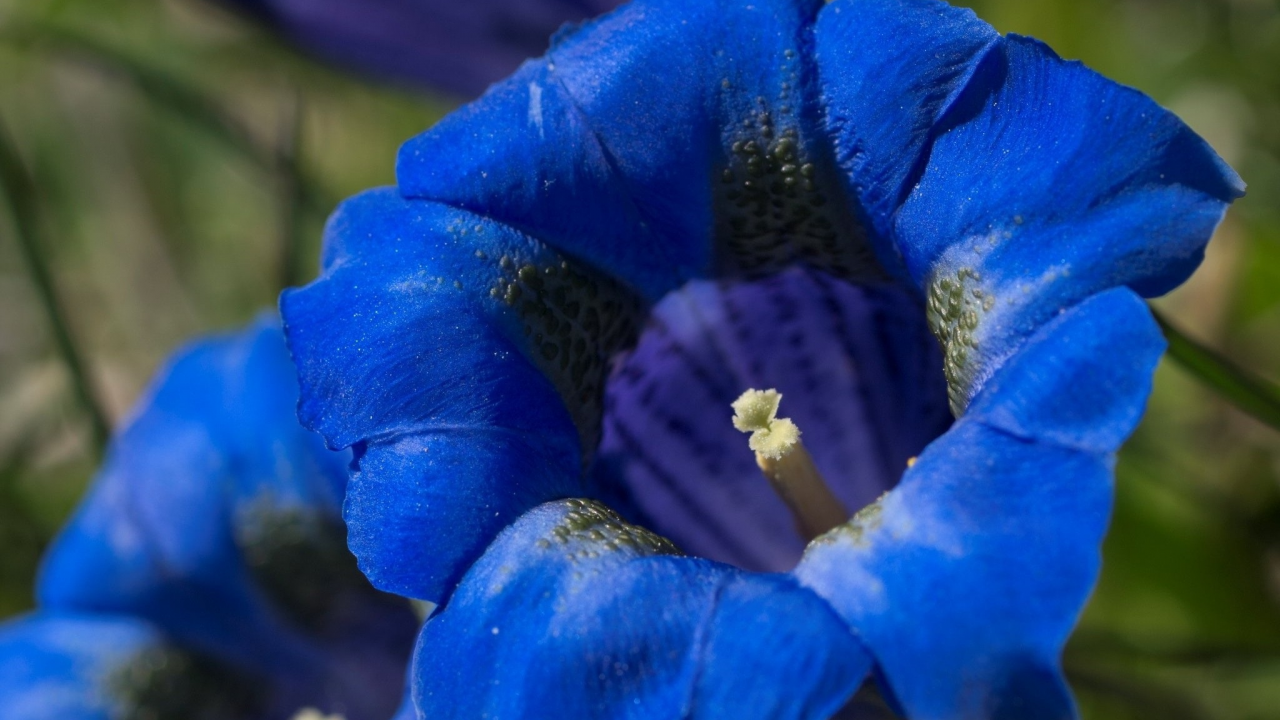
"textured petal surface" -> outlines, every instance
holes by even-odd
[[[976,400],[972,412],[922,454],[894,491],[844,526],[814,542],[794,574],[828,601],[869,646],[898,700],[913,720],[988,718],[1070,718],[1075,711],[1058,663],[1061,649],[1097,577],[1100,544],[1110,513],[1113,453],[1139,419],[1164,342],[1142,303],[1128,290],[1112,290],[1064,313],[1037,333]],[[1124,347],[1130,356],[1120,363],[1109,349]]]
[[[183,645],[279,679],[279,693],[319,706],[340,708],[357,718],[390,712],[416,627],[411,611],[401,602],[372,591],[345,548],[339,514],[345,479],[346,454],[328,452],[318,437],[304,430],[296,420],[297,381],[276,319],[265,317],[240,334],[202,341],[179,353],[153,385],[116,441],[90,493],[45,559],[37,593],[43,607],[60,610],[118,613],[148,619]]]
[[[635,351],[622,361],[608,387],[604,435],[594,477],[604,497],[624,508],[623,513],[670,538],[689,553],[757,571],[787,571],[797,563],[805,544],[786,507],[763,478],[743,434],[730,423],[730,405],[746,388],[777,389],[783,394],[781,415],[795,420],[818,467],[846,507],[857,510],[895,485],[908,458],[916,455],[950,425],[940,354],[915,297],[892,287],[856,288],[815,271],[796,269],[752,282],[695,282],[674,293],[656,307]]]
[[[1032,332],[1062,308],[1111,287],[1126,285],[1146,296],[1161,294],[1185,280],[1201,260],[1204,247],[1230,201],[1243,194],[1241,179],[1187,126],[1143,94],[1110,81],[1077,63],[1063,61],[1042,43],[1023,37],[998,38],[969,12],[930,0],[839,0],[824,8],[817,30],[818,59],[829,104],[828,119],[849,189],[862,201],[882,258],[897,256],[893,273],[907,275],[929,296],[931,321],[947,349],[947,369],[954,409],[959,413],[998,367]],[[869,38],[894,37],[889,50],[866,51]]]
[[[553,32],[563,23],[582,20],[617,6],[618,0],[482,0],[460,3],[443,0],[220,0],[225,4],[242,8],[267,21],[289,39],[320,56],[386,80],[399,81],[470,96],[480,93],[488,84],[512,72],[525,58],[543,53]]]
[[[785,576],[751,575],[703,560],[677,557],[671,543],[625,523],[595,502],[570,500],[544,505],[526,514],[500,537],[470,571],[450,603],[424,627],[414,665],[414,696],[421,717],[732,718],[806,718],[826,720],[852,695],[870,667],[869,656],[824,603]]]

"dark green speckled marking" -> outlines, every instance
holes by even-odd
[[[883,275],[859,227],[842,203],[831,201],[842,192],[833,170],[810,156],[809,143],[802,133],[797,105],[803,101],[796,89],[801,81],[795,52],[787,50],[781,68],[784,73],[775,104],[758,96],[754,113],[743,119],[730,142],[725,165],[716,172],[716,232],[721,274],[755,277],[773,273],[795,264],[803,264],[845,279],[880,279]],[[728,92],[733,88],[727,79],[721,86]]]
[[[622,286],[598,273],[558,255],[549,262],[518,264],[506,255],[498,260],[499,276],[490,293],[518,315],[531,346],[533,360],[554,384],[564,400],[579,430],[585,462],[598,443],[602,410],[603,390],[610,357],[617,351],[634,344],[644,312],[641,302]]]
[[[258,716],[266,699],[265,688],[256,680],[209,658],[174,648],[150,648],[137,654],[119,667],[105,679],[105,689],[119,710],[118,720],[232,720]]]
[[[636,556],[667,555],[682,555],[681,551],[670,541],[644,528],[626,523],[615,513],[606,506],[594,500],[570,499],[560,503],[570,509],[560,523],[551,530],[549,537],[539,540],[536,544],[538,548],[545,550],[575,545],[575,552],[568,557],[573,560],[595,558],[605,553],[625,550]]]
[[[959,417],[963,412],[976,369],[970,352],[980,346],[975,336],[983,315],[994,306],[995,297],[976,286],[982,277],[969,267],[962,267],[953,274],[943,274],[930,282],[926,310],[928,324],[944,349],[944,369],[952,412]]]

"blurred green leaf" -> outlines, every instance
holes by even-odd
[[[1168,340],[1168,355],[1180,366],[1243,411],[1276,429],[1280,429],[1280,389],[1246,371],[1224,356],[1188,337],[1153,308],[1152,312]]]

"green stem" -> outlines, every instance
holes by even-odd
[[[90,420],[95,450],[100,457],[110,434],[110,427],[68,322],[64,307],[60,300],[39,240],[40,227],[38,202],[33,180],[4,127],[0,124],[0,187],[7,198],[11,210],[16,238],[33,284],[50,324],[56,345],[69,373],[76,394]]]
[[[1267,381],[1250,373],[1216,351],[1186,336],[1152,307],[1152,313],[1162,329],[1168,342],[1168,356],[1190,374],[1215,391],[1244,412],[1275,429],[1280,429],[1280,389]]]

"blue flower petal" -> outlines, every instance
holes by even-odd
[[[113,445],[106,463],[85,502],[47,555],[39,583],[40,602],[47,607],[130,613],[149,618],[181,638],[247,661],[287,659],[292,643],[282,638],[270,610],[256,595],[235,537],[236,523],[254,500],[275,506],[321,508],[336,516],[342,495],[345,471],[342,456],[327,451],[291,417],[296,382],[275,320],[264,319],[241,336],[199,343],[180,353],[148,392],[133,419]]]
[[[550,499],[581,494],[579,436],[560,392],[525,353],[555,350],[554,362],[569,358],[571,349],[552,331],[525,334],[518,308],[535,299],[529,290],[514,311],[495,294],[504,277],[514,278],[505,288],[528,286],[519,274],[529,268],[529,283],[552,284],[545,267],[559,268],[545,248],[499,224],[436,203],[406,202],[390,191],[373,191],[346,202],[331,221],[327,234],[326,271],[320,283],[283,295],[286,330],[302,381],[301,419],[340,447],[357,443],[357,470],[349,486],[346,512],[352,549],[372,582],[383,589],[440,602],[497,533],[523,512]],[[539,323],[543,305],[530,312]],[[579,308],[578,313],[595,313],[595,307]]]
[[[1244,192],[1240,178],[1182,122],[1141,93],[1108,80],[1077,63],[1063,61],[1042,43],[1013,35],[1002,41],[969,13],[929,0],[840,0],[826,7],[818,24],[818,57],[831,109],[828,117],[849,188],[861,199],[882,253],[899,257],[897,273],[907,275],[929,295],[933,327],[945,344],[954,410],[960,413],[990,375],[1036,328],[1062,309],[1106,288],[1125,285],[1146,296],[1162,294],[1185,280],[1200,262],[1205,245],[1229,203]],[[874,37],[893,37],[892,51],[867,52],[865,44]]]
[[[917,298],[893,287],[854,287],[819,272],[795,268],[778,275],[749,282],[693,282],[656,305],[636,349],[623,358],[607,389],[605,427],[594,477],[602,496],[627,516],[668,537],[690,553],[755,571],[787,571],[796,565],[805,545],[787,508],[762,476],[744,435],[732,426],[730,404],[749,388],[776,388],[783,394],[782,413],[803,429],[806,446],[836,495],[852,510],[866,505],[896,484],[906,461],[945,430],[951,422],[936,341],[929,333]]]
[[[417,622],[404,602],[374,592],[358,571],[345,545],[340,515],[348,455],[327,451],[319,438],[296,422],[297,380],[276,318],[265,316],[240,334],[199,342],[182,351],[159,376],[116,441],[90,493],[45,558],[37,592],[43,607],[62,611],[116,613],[143,618],[160,627],[179,644],[275,679],[275,693],[322,706],[340,705],[352,718],[384,715],[394,702]]]
[[[794,575],[824,598],[858,633],[871,651],[898,700],[912,719],[1073,718],[1074,708],[1060,669],[1060,651],[1097,577],[1100,543],[1110,516],[1113,452],[1136,424],[1150,389],[1150,376],[1165,344],[1142,302],[1128,290],[1116,289],[1091,299],[1044,326],[982,392],[970,413],[923,453],[896,489],[844,526],[813,543]],[[1113,348],[1125,348],[1126,360],[1117,363]]]
[[[835,0],[820,14],[815,31],[817,56],[827,108],[827,124],[833,136],[837,162],[845,172],[851,191],[858,196],[882,261],[893,270],[901,260],[891,242],[894,215],[911,188],[937,124],[967,85],[983,56],[1000,43],[1000,36],[969,9],[954,8],[937,0]]]
[[[422,717],[713,718],[829,718],[854,693],[871,665],[868,656],[836,616],[821,601],[785,576],[749,575],[708,561],[674,556],[675,546],[645,530],[624,524],[605,507],[590,501],[570,500],[539,506],[505,531],[473,567],[448,605],[424,627],[414,665],[414,698]]]
[[[214,718],[221,720],[284,720],[291,717],[299,706],[294,698],[270,698],[261,680],[210,658],[175,646],[149,623],[125,616],[97,615],[43,611],[0,625],[0,701],[6,720],[117,720],[121,718]]]
[[[863,266],[853,220],[842,202],[830,202],[822,188],[835,187],[809,51],[811,23],[822,4],[816,0],[763,0],[750,4],[717,0],[657,0],[633,3],[560,39],[544,59],[527,63],[519,73],[402,147],[396,174],[405,197],[440,200],[510,224],[628,284],[651,302],[688,279],[722,273],[759,270],[760,255],[773,252],[783,236],[790,242],[781,260],[830,254],[829,262],[853,270]],[[848,243],[831,245],[838,233]]]
[[[470,95],[480,93],[486,85],[512,72],[523,59],[544,52],[549,37],[562,23],[581,20],[613,8],[618,0],[474,0],[463,4],[445,0],[221,0],[225,4],[247,10],[278,29],[284,36],[322,57],[384,79],[403,82]]]
[[[26,616],[0,625],[0,705],[7,720],[110,720],[120,716],[122,699],[111,692],[111,678],[141,653],[163,646],[163,641],[155,629],[143,622],[125,618],[84,616],[69,614],[41,613]]]

